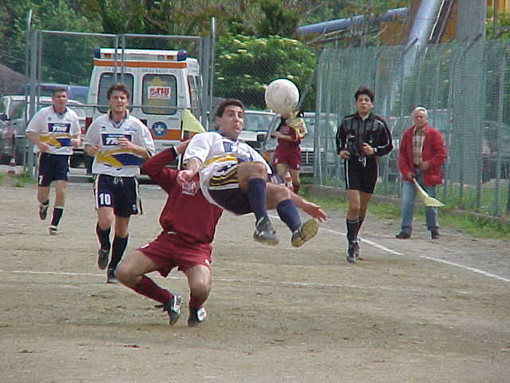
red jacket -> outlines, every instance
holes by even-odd
[[[443,137],[439,131],[426,124],[424,128],[425,136],[422,149],[422,160],[429,162],[430,166],[428,170],[424,171],[424,178],[423,182],[424,186],[434,186],[442,183],[441,165],[445,162],[447,155]],[[413,125],[403,133],[400,140],[398,158],[398,166],[403,179],[407,179],[407,175],[416,170],[413,164],[413,149],[412,142],[414,127]]]

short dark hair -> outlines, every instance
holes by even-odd
[[[109,100],[111,96],[111,94],[115,91],[119,91],[125,93],[128,99],[130,99],[130,93],[126,85],[121,83],[117,83],[110,86],[110,87],[107,92],[107,99]]]
[[[60,86],[58,86],[54,88],[52,94],[54,96],[58,93],[66,92],[64,93],[68,94],[68,89],[64,87]]]
[[[244,112],[245,108],[244,105],[240,100],[229,98],[231,99],[226,99],[221,102],[218,106],[216,110],[216,117],[222,118],[221,117],[223,116],[224,112],[227,107],[232,105],[237,106],[243,109]]]
[[[354,95],[355,102],[356,100],[357,102],[358,96],[363,95],[367,95],[371,100],[373,102],[375,98],[375,96],[374,92],[367,87],[363,86],[360,86]]]

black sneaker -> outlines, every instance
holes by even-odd
[[[45,220],[46,219],[49,206],[49,204],[43,205],[45,204],[40,204],[39,207],[39,217],[41,220]]]
[[[274,230],[270,221],[268,217],[263,217],[257,222],[255,231],[252,237],[257,241],[269,245],[275,245],[279,242],[277,238],[275,230]]]
[[[432,230],[431,233],[431,239],[438,239],[440,238],[440,234],[439,234],[438,230]]]
[[[311,219],[306,222],[297,230],[292,233],[291,243],[293,247],[299,247],[309,240],[316,236],[319,227],[318,223],[315,219]]]
[[[357,242],[355,241],[353,242],[349,242],[347,253],[347,257],[346,258],[347,262],[351,263],[355,263],[359,252],[359,247]]]
[[[167,312],[169,316],[169,323],[170,325],[174,325],[176,323],[180,316],[181,312],[181,307],[182,299],[181,295],[177,294],[173,294],[173,297],[163,306],[163,310]]]
[[[49,226],[49,234],[52,235],[58,235],[58,230],[57,226],[53,225]]]
[[[203,322],[207,315],[206,310],[202,307],[203,308],[192,310],[191,309],[190,314],[187,322],[189,327],[196,327],[200,325]]]
[[[115,274],[115,269],[108,269],[107,272],[107,279],[106,283],[109,284],[117,284],[118,282],[118,281]]]
[[[98,251],[98,257],[97,262],[99,269],[103,270],[106,269],[107,266],[109,261],[109,254],[110,250],[102,249],[100,248]]]
[[[399,239],[408,239],[412,236],[410,235],[412,234],[402,231],[396,235],[396,238]]]

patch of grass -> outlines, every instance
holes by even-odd
[[[510,224],[500,223],[496,220],[489,217],[483,217],[469,214],[469,211],[463,214],[453,213],[451,207],[447,206],[447,210],[439,209],[439,221],[441,226],[448,227],[478,238],[488,238],[495,239],[510,240]],[[369,213],[375,216],[386,219],[394,219],[398,221],[400,218],[400,208],[394,204],[380,202],[372,200],[369,206]],[[318,204],[326,210],[332,210],[345,211],[348,203],[344,200],[328,198],[317,198],[310,195],[305,184],[299,192],[308,200]],[[425,222],[424,211],[421,204],[417,203],[417,210],[414,217],[416,223]]]
[[[27,184],[36,184],[36,179],[32,178],[25,173],[21,173],[23,174],[10,175],[4,174],[0,174],[0,185],[3,185],[15,187],[23,187]]]

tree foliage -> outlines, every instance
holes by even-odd
[[[234,36],[229,35],[218,38],[217,45],[218,56],[215,68],[216,83],[215,88],[215,95],[219,97],[233,97],[241,99],[250,108],[265,109],[264,97],[265,87],[272,81],[279,78],[285,78],[291,80],[303,91],[314,69],[316,57],[312,51],[297,40],[275,36],[264,37],[258,38],[240,35]],[[314,105],[306,105],[308,109]]]

